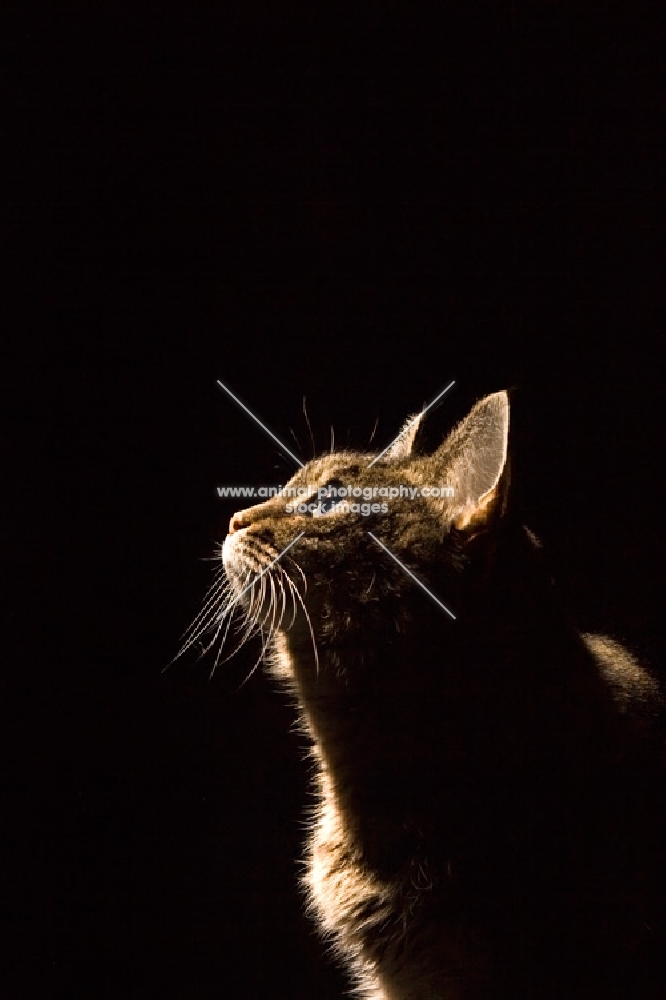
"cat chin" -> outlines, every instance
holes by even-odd
[[[226,576],[234,595],[235,602],[245,615],[247,622],[261,629],[265,636],[273,637],[280,631],[289,631],[302,616],[299,598],[296,593],[296,585],[282,572],[276,573],[269,568],[272,553],[265,553],[266,564],[259,558],[256,547],[249,544],[244,537],[245,528],[226,537],[221,550],[221,556]]]
[[[254,577],[259,575],[262,567],[252,564],[256,561],[248,558],[247,547],[244,543],[244,529],[233,534],[227,535],[223,544],[221,552],[222,560],[227,579],[237,594],[241,594]]]
[[[221,556],[226,575],[232,586],[237,587],[237,580],[236,566],[238,559],[236,547],[236,543],[232,535],[227,535],[221,549]],[[240,579],[238,579],[238,584],[240,584]]]

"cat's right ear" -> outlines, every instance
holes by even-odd
[[[486,397],[478,402],[463,421],[453,431],[435,455],[446,469],[447,480],[455,489],[454,522],[456,529],[472,533],[488,524],[495,512],[502,513],[506,504],[508,485],[508,460],[509,404],[508,395],[504,390]]]

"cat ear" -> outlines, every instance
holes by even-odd
[[[454,526],[460,530],[475,530],[485,524],[498,506],[504,504],[507,485],[507,462],[509,415],[508,394],[501,390],[479,401],[462,422],[449,436],[437,453],[446,462],[447,480],[454,488],[455,506]]]
[[[392,461],[396,461],[407,458],[411,456],[414,444],[423,416],[423,411],[421,413],[408,417],[400,432],[383,457],[387,460]]]

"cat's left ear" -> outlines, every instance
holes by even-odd
[[[500,391],[484,398],[475,405],[465,419],[453,431],[435,455],[447,471],[447,478],[455,491],[453,523],[456,529],[473,534],[487,526],[493,515],[504,512],[508,490],[508,457],[509,401],[507,391]]]

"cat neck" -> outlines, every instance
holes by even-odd
[[[278,657],[292,685],[319,770],[320,792],[335,801],[366,855],[380,867],[411,839],[422,837],[427,816],[446,816],[450,827],[477,808],[469,799],[471,787],[478,801],[489,800],[503,784],[532,783],[561,768],[581,773],[600,764],[612,743],[616,713],[580,637],[562,611],[539,551],[521,530],[500,540],[487,567],[482,565],[458,592],[460,616],[453,622],[417,587],[401,598],[399,631],[389,614],[375,627],[368,617],[353,630],[320,642],[316,664],[310,634],[297,627],[279,638]]]

